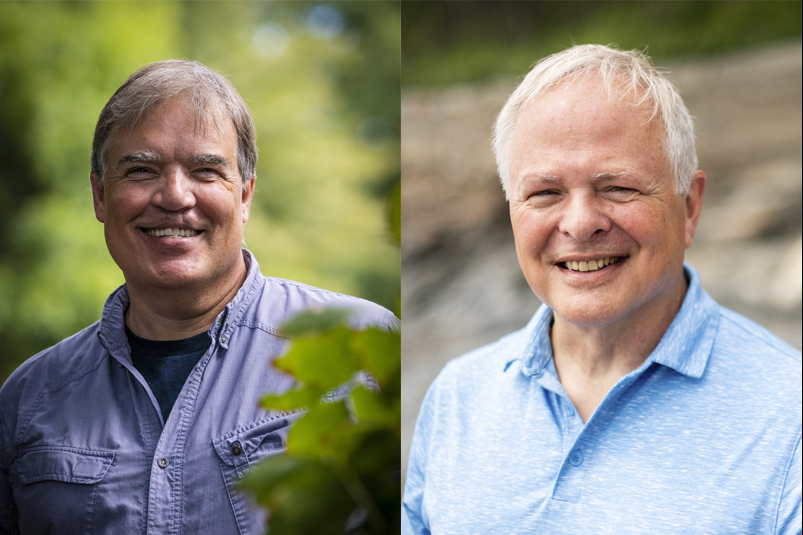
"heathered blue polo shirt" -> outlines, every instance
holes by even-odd
[[[553,312],[543,305],[525,328],[450,362],[431,385],[421,408],[412,444],[403,503],[403,534],[588,534],[801,534],[801,353],[756,324],[716,303],[701,287],[697,272],[688,264],[684,267],[690,284],[683,305],[656,349],[638,369],[619,379],[585,425],[558,379],[552,358],[550,335]]]

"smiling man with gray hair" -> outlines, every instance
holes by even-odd
[[[261,274],[256,259],[241,246],[255,185],[257,156],[254,124],[244,100],[222,75],[196,62],[169,60],[147,65],[130,76],[103,108],[95,131],[90,178],[96,218],[103,223],[107,247],[127,282],[109,296],[99,322],[24,362],[0,389],[0,534],[262,534],[266,517],[236,485],[257,461],[285,449],[288,429],[300,414],[262,410],[258,402],[265,393],[284,393],[295,381],[272,366],[273,360],[287,350],[288,341],[279,328],[291,317],[304,310],[332,306],[351,308],[353,325],[396,326],[395,316],[373,303]]]
[[[432,384],[421,407],[412,444],[403,505],[403,534],[475,533],[801,533],[801,354],[762,327],[718,305],[701,287],[698,274],[684,259],[700,217],[706,177],[697,167],[692,120],[676,89],[641,53],[583,44],[541,60],[529,73],[501,110],[494,128],[493,147],[509,207],[519,264],[532,290],[544,304],[525,328],[450,362]]]

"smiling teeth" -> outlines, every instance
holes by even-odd
[[[197,235],[199,231],[187,229],[172,229],[168,228],[166,229],[153,229],[146,232],[150,235],[157,237],[171,236],[180,237],[189,237]]]
[[[568,261],[564,263],[565,267],[570,270],[583,272],[590,271],[596,271],[610,264],[617,263],[620,259],[620,257],[608,257],[602,259],[587,261]]]

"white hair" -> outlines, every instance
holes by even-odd
[[[528,104],[554,87],[591,75],[599,77],[610,96],[616,92],[623,97],[632,92],[638,97],[638,104],[647,104],[651,113],[649,121],[658,116],[663,124],[665,133],[664,146],[675,180],[675,189],[681,196],[688,193],[693,175],[698,165],[695,147],[693,121],[676,88],[652,64],[649,58],[639,50],[621,51],[609,46],[595,45],[578,45],[540,60],[526,76],[523,81],[511,95],[499,114],[493,127],[492,146],[505,195],[509,200],[509,153],[512,135],[520,112]]]

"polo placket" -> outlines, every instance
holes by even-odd
[[[575,503],[579,501],[582,489],[582,485],[588,465],[587,458],[589,452],[584,450],[582,446],[582,438],[584,430],[584,424],[568,395],[564,393],[554,394],[558,399],[558,403],[562,410],[561,420],[564,426],[562,430],[563,444],[563,460],[553,488],[552,499]]]
[[[531,357],[525,360],[522,366],[522,372],[533,377],[541,387],[548,391],[551,398],[551,404],[558,413],[553,420],[559,422],[563,456],[562,462],[553,486],[551,497],[555,500],[577,503],[580,499],[583,483],[593,448],[588,438],[589,434],[588,425],[584,424],[577,410],[560,382],[553,360],[551,342],[548,336],[535,338],[529,345],[526,351]],[[541,319],[540,324],[549,323],[551,319],[548,315]],[[544,324],[545,331],[550,328]]]
[[[549,395],[552,399],[552,405],[559,412],[555,416],[555,421],[559,422],[562,441],[563,460],[552,490],[552,499],[575,503],[579,501],[591,451],[588,447],[584,448],[583,436],[588,436],[586,427],[568,395],[563,388],[554,370],[554,365],[551,361],[551,347],[548,356],[549,360],[544,359],[540,369],[533,375],[541,387],[549,391]]]
[[[620,396],[652,363],[649,359],[637,369],[619,380],[606,395],[585,425],[565,391],[559,395],[561,405],[566,415],[564,420],[568,432],[564,433],[564,458],[553,489],[552,498],[556,500],[572,503],[580,503],[583,487],[583,482],[597,444],[601,428],[608,421],[607,410]]]

